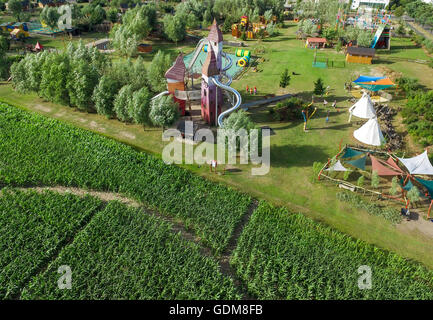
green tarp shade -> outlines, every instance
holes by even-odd
[[[365,156],[355,160],[347,161],[345,162],[347,163],[358,168],[362,170],[365,170],[366,159],[367,157]]]
[[[403,177],[400,181],[400,184],[404,190],[409,191],[410,191],[411,188],[412,190],[413,184],[409,179],[406,184],[406,185],[403,186],[404,181]]]
[[[345,152],[343,156],[342,155],[342,159],[350,158],[365,154],[363,153],[365,152],[358,151],[348,147],[348,148],[345,149]]]
[[[422,184],[427,189],[429,194],[432,199],[433,197],[433,181],[429,180],[425,180],[417,178],[415,178],[418,182]]]

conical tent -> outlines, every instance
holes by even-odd
[[[400,162],[401,161],[411,174],[429,175],[433,175],[433,167],[429,160],[428,155],[426,150],[425,152],[417,156],[410,158],[398,158]]]
[[[370,119],[376,116],[375,110],[372,102],[370,96],[366,93],[364,93],[362,97],[349,109],[350,114],[349,121],[350,122],[352,115],[353,115],[360,118],[366,119]]]
[[[355,130],[353,134],[356,139],[361,142],[368,145],[378,146],[382,145],[385,141],[378,122],[376,116],[368,121],[362,126],[359,129]]]
[[[339,159],[333,166],[325,170],[328,171],[348,171],[348,169],[346,169],[341,163]]]

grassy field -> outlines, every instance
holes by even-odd
[[[433,254],[431,250],[432,239],[417,231],[407,231],[396,228],[382,218],[373,216],[362,210],[357,210],[336,200],[337,188],[310,182],[313,161],[324,162],[336,153],[340,143],[355,143],[352,134],[357,125],[347,123],[348,116],[347,109],[351,104],[347,101],[348,96],[343,87],[344,83],[358,75],[381,75],[385,72],[401,72],[406,76],[418,78],[421,84],[428,88],[433,88],[433,80],[429,66],[416,63],[386,60],[385,56],[418,59],[422,56],[422,49],[412,48],[405,50],[397,47],[389,53],[380,54],[380,63],[370,65],[348,65],[344,68],[322,69],[311,67],[314,51],[303,47],[304,42],[294,38],[296,26],[291,24],[282,30],[278,37],[266,39],[260,44],[255,41],[246,41],[254,53],[257,47],[265,47],[265,53],[261,55],[266,61],[258,65],[259,73],[249,72],[232,84],[242,93],[244,100],[254,99],[244,93],[245,86],[257,86],[258,95],[289,93],[296,93],[310,101],[314,82],[319,76],[332,88],[327,101],[337,100],[338,111],[331,112],[330,121],[326,126],[324,108],[318,103],[319,110],[309,125],[310,129],[309,133],[303,133],[301,121],[285,122],[273,122],[265,107],[250,110],[252,118],[259,126],[268,125],[274,129],[277,135],[271,137],[271,169],[269,174],[264,176],[251,176],[249,166],[239,166],[240,172],[219,175],[211,174],[207,167],[192,165],[187,168],[210,179],[226,183],[254,196],[305,214],[316,220],[322,221],[354,237],[393,251],[403,256],[415,259],[433,268]],[[116,139],[157,155],[162,152],[161,129],[147,129],[134,125],[128,125],[93,114],[85,114],[72,109],[43,101],[34,94],[20,95],[11,90],[11,85],[0,85],[0,100],[20,106],[28,110],[34,111]],[[288,89],[278,88],[279,77],[284,67],[299,75],[293,75]],[[331,59],[342,61],[345,56],[330,49],[322,52]],[[163,49],[175,52],[180,49],[168,45]],[[412,46],[399,40],[400,46]],[[183,47],[186,51],[193,46],[188,45]],[[225,48],[229,53],[235,48]],[[224,36],[229,41],[231,36]]]

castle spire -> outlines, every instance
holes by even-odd
[[[218,26],[216,19],[214,17],[214,20],[209,32],[208,39],[209,40],[216,43],[219,43],[223,41],[223,35],[219,27]]]
[[[213,50],[208,50],[207,58],[203,64],[202,70],[202,74],[208,77],[214,76],[219,74],[218,66],[217,65],[217,61],[214,53]]]

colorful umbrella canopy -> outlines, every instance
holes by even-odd
[[[354,81],[353,82],[362,87],[370,91],[376,92],[377,91],[395,86],[395,85],[389,78],[381,77],[376,77],[360,76],[359,78]]]

